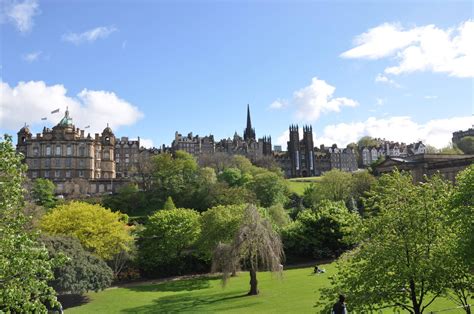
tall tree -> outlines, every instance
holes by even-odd
[[[272,229],[272,225],[269,220],[262,218],[257,208],[250,204],[244,211],[242,222],[231,244],[221,244],[216,248],[213,259],[213,270],[221,270],[223,273],[223,281],[225,284],[231,273],[233,273],[240,263],[248,268],[250,275],[250,290],[247,295],[255,295],[259,294],[257,276],[257,271],[261,269],[266,268],[273,272],[281,272],[281,263],[284,255],[282,243],[279,235]]]
[[[47,179],[39,178],[34,181],[32,189],[32,197],[34,201],[37,205],[43,206],[47,208],[51,208],[56,205],[57,201],[54,195],[55,187],[54,183]]]
[[[370,211],[370,216],[364,220],[357,233],[358,247],[338,260],[338,274],[332,278],[333,288],[323,291],[326,298],[332,299],[340,292],[346,293],[353,311],[369,311],[387,307],[401,308],[410,313],[418,314],[423,313],[430,304],[445,291],[449,281],[448,275],[451,271],[449,263],[445,256],[446,243],[452,240],[451,232],[446,227],[444,216],[450,191],[449,184],[436,175],[423,184],[413,184],[411,176],[405,173],[395,172],[381,177],[370,197],[372,206],[377,206]]]
[[[47,285],[49,280],[53,279],[53,267],[58,264],[58,260],[51,260],[46,249],[37,242],[37,235],[27,230],[26,225],[29,221],[22,213],[24,191],[22,185],[25,175],[26,167],[21,161],[22,156],[16,153],[12,145],[11,137],[5,135],[4,140],[0,142],[0,312],[13,313],[23,313],[46,312],[48,307],[53,308],[59,306],[53,289]]]

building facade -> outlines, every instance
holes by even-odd
[[[51,129],[45,127],[42,132],[33,136],[27,126],[21,128],[18,134],[17,151],[23,154],[25,162],[28,166],[27,176],[32,179],[41,178],[49,179],[55,183],[57,188],[57,193],[69,193],[90,194],[112,192],[127,181],[131,170],[136,167],[141,150],[139,139],[131,141],[125,137],[119,140],[115,136],[111,128],[107,126],[100,134],[96,133],[93,137],[89,134],[86,135],[84,130],[75,127],[67,109],[65,115],[58,124]]]

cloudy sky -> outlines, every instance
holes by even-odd
[[[367,135],[407,142],[421,140],[438,147],[448,145],[453,131],[469,128],[473,124],[474,32],[473,5],[471,1],[297,1],[119,1],[80,1],[0,0],[0,133],[15,134],[26,122],[35,133],[57,123],[67,106],[77,127],[90,126],[90,132],[102,131],[108,122],[118,136],[141,137],[148,146],[170,145],[175,132],[205,135],[212,133],[218,138],[231,137],[235,131],[242,133],[246,119],[246,104],[250,104],[253,122],[258,136],[271,135],[274,143],[286,146],[289,124],[312,124],[316,143],[345,145]],[[58,107],[62,113],[51,114]]]

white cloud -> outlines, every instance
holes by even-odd
[[[97,39],[106,38],[118,29],[113,26],[106,27],[102,26],[80,33],[68,33],[63,35],[62,38],[64,40],[72,43],[78,45],[85,42],[93,42],[97,40]]]
[[[452,132],[469,128],[472,124],[473,117],[457,117],[431,120],[425,123],[417,123],[407,116],[395,116],[380,119],[373,117],[361,122],[343,123],[333,125],[329,125],[324,128],[322,136],[315,138],[315,143],[329,145],[335,143],[342,147],[352,142],[356,142],[363,136],[367,135],[372,137],[383,138],[400,142],[411,143],[419,140],[439,148],[443,147],[451,142]]]
[[[154,146],[153,141],[150,139],[140,138],[140,144],[142,147],[149,148],[153,148]]]
[[[74,97],[68,96],[66,88],[61,84],[48,86],[42,81],[19,82],[17,86],[11,87],[6,82],[0,82],[0,125],[5,129],[16,131],[25,123],[33,127],[42,127],[46,122],[49,126],[57,124],[68,105],[74,125],[82,129],[89,124],[91,129],[86,129],[87,133],[101,132],[107,124],[115,131],[122,126],[133,124],[144,116],[137,107],[118,97],[115,93],[106,91],[96,91],[84,89]],[[60,114],[50,114],[50,112],[58,108],[62,110]],[[49,121],[41,121],[42,117],[47,117]]]
[[[333,112],[339,112],[343,106],[354,107],[358,105],[357,101],[344,97],[332,97],[335,91],[335,87],[330,85],[323,80],[313,77],[310,85],[294,92],[293,97],[290,101],[284,100],[277,100],[270,105],[270,108],[276,109],[288,106],[292,106],[296,108],[296,118],[300,121],[314,121],[318,119],[322,113]]]
[[[383,106],[385,102],[385,100],[381,98],[376,98],[376,105],[379,106]]]
[[[34,24],[33,17],[36,15],[40,14],[39,5],[37,0],[26,0],[22,2],[9,0],[5,0],[0,3],[0,22],[4,23],[7,22],[12,23],[20,32],[24,33],[29,32],[32,28]]]
[[[384,83],[398,88],[402,87],[399,84],[392,79],[384,75],[379,73],[376,77],[375,80],[376,83]]]
[[[24,60],[30,63],[38,60],[40,56],[43,53],[40,51],[35,51],[37,52],[33,52],[23,55],[23,60]]]
[[[467,20],[455,28],[442,29],[433,25],[429,25],[404,29],[400,25],[386,23],[371,29],[355,38],[354,42],[356,47],[342,53],[340,57],[349,58],[379,59],[389,57],[397,61],[397,65],[385,68],[385,73],[395,75],[419,71],[429,71],[448,74],[457,77],[474,77],[474,32],[474,20]]]
[[[436,99],[439,97],[435,95],[427,95],[423,97],[425,98],[423,99],[432,100]]]
[[[270,104],[269,109],[274,110],[285,108],[288,104],[285,100],[277,100]]]

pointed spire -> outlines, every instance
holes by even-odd
[[[251,120],[250,114],[249,103],[247,106],[247,128],[248,130],[252,129]]]

